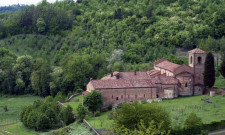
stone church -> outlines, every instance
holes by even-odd
[[[189,56],[189,65],[180,65],[173,63],[168,60],[163,58],[155,62],[154,63],[154,69],[144,72],[114,72],[106,76],[99,80],[91,80],[87,85],[87,90],[82,94],[86,94],[94,90],[99,90],[102,94],[104,98],[104,105],[107,106],[111,102],[118,104],[124,102],[131,102],[135,100],[139,100],[139,101],[158,98],[163,98],[170,99],[175,98],[179,96],[190,96],[199,95],[203,94],[204,88],[203,79],[204,65],[206,54],[203,50],[197,48],[188,52]]]

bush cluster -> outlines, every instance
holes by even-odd
[[[57,104],[51,96],[47,97],[46,97],[44,101],[38,100],[33,103],[33,105],[28,106],[23,109],[21,113],[20,118],[21,122],[27,127],[33,129],[34,129],[37,131],[48,129],[56,127],[59,127],[70,124],[71,123],[74,121],[74,116],[72,112],[72,108],[69,106],[65,108],[60,106],[61,105]]]

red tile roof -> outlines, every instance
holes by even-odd
[[[148,79],[151,77],[146,73],[148,72],[138,72],[140,71],[136,72],[136,75],[135,72],[113,72],[113,76],[111,78],[111,74],[108,75],[102,78],[101,80],[110,80],[121,79],[125,79],[129,80],[134,79]]]
[[[162,74],[162,75],[155,77],[160,80],[159,83],[164,84],[178,84],[179,83],[178,79],[174,78],[175,77],[166,76],[166,74]]]
[[[188,52],[191,53],[204,53],[206,52],[198,48],[197,48],[195,49],[194,49]]]
[[[165,60],[157,64],[154,65],[157,67],[168,70],[172,72],[173,72],[175,68],[179,67],[181,65],[175,64],[167,60]]]
[[[117,80],[94,80],[90,82],[93,85],[94,89],[107,89],[114,88],[112,89],[125,88],[148,88],[155,87],[155,83],[153,83],[150,79],[146,79],[132,80],[127,80],[119,79]]]
[[[169,61],[167,59],[163,58],[160,59],[154,62],[154,65],[156,65],[164,61]]]
[[[91,92],[85,91],[81,93],[84,95],[85,95]]]
[[[193,74],[193,68],[187,65],[184,64],[180,66],[175,69],[174,70],[174,75],[175,75],[179,74],[183,72],[187,72],[191,74]]]
[[[158,70],[153,69],[149,71],[147,71],[147,73],[151,78],[153,78],[161,74],[162,73]]]

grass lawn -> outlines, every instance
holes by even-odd
[[[108,112],[102,112],[101,115],[95,118],[95,129],[97,129],[110,128],[113,122],[113,120],[110,120],[109,121],[108,116],[111,111],[106,111]],[[94,117],[90,116],[88,117],[86,117],[86,119],[89,123],[89,125],[90,123],[93,128],[94,126]]]
[[[213,121],[216,121],[225,120],[225,106],[224,108],[225,101],[225,97],[218,95],[214,97],[211,97],[207,95],[201,95],[203,96],[184,97],[179,98],[171,100],[163,100],[163,102],[159,103],[158,104],[158,105],[163,107],[170,113],[172,120],[172,124],[173,126],[182,125],[187,115],[192,112],[196,113],[198,116],[202,118],[204,124],[205,123],[209,123]],[[203,101],[201,101],[201,98],[208,98],[214,103],[207,103]]]
[[[182,97],[176,99],[168,100],[164,100],[160,103],[156,103],[160,106],[161,106],[167,110],[170,114],[172,121],[172,126],[174,127],[179,125],[183,125],[184,121],[188,114],[192,112],[196,113],[199,117],[201,117],[204,123],[209,123],[213,121],[216,121],[225,120],[225,106],[224,108],[225,101],[225,97],[218,95],[214,97],[211,97],[207,95],[200,95],[202,96]],[[109,128],[112,126],[113,120],[109,120],[108,117],[110,111],[106,112],[104,112],[98,117],[96,117],[95,122],[95,127],[96,129]],[[89,116],[85,119],[92,125],[90,126],[94,127],[94,117],[90,116]],[[214,103],[207,103],[201,100],[201,98],[208,98]],[[69,102],[71,103],[67,103],[67,105],[69,104],[74,107],[76,107],[78,103],[79,102]],[[102,121],[102,126],[101,124]]]
[[[28,95],[24,95],[22,96],[4,96],[0,97],[0,126],[1,124],[1,123],[5,124],[5,121],[12,121],[19,120],[19,116],[22,109],[22,108],[31,104],[33,104],[34,101],[39,99],[43,99],[37,96]],[[6,113],[3,108],[6,104],[7,106],[8,110]]]
[[[70,105],[73,109],[75,112],[76,114],[77,111],[76,110],[79,104],[82,103],[82,95],[75,97],[69,102],[67,103],[63,103],[66,105]]]
[[[214,87],[220,87],[225,88],[225,77],[224,79],[221,75],[220,77],[217,77],[215,82]]]
[[[8,129],[6,130],[9,131],[11,133],[17,134],[20,135],[38,135],[38,133],[34,133],[36,132],[30,129],[28,129],[25,127],[23,125],[20,121],[19,123],[15,124]]]
[[[8,129],[6,130],[10,132],[10,133],[14,133],[20,135],[50,135],[55,131],[60,131],[61,129],[62,128],[55,130],[51,130],[47,132],[37,132],[33,130],[27,128],[23,126],[24,125],[20,122],[12,126]],[[94,135],[94,132],[90,131],[84,124],[80,124],[80,123],[75,122],[69,125],[69,127],[73,129],[71,133],[67,135]],[[0,132],[1,134],[1,130]]]

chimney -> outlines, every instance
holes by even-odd
[[[113,72],[111,72],[111,77],[113,77]]]
[[[136,75],[137,74],[135,70],[134,75]]]

